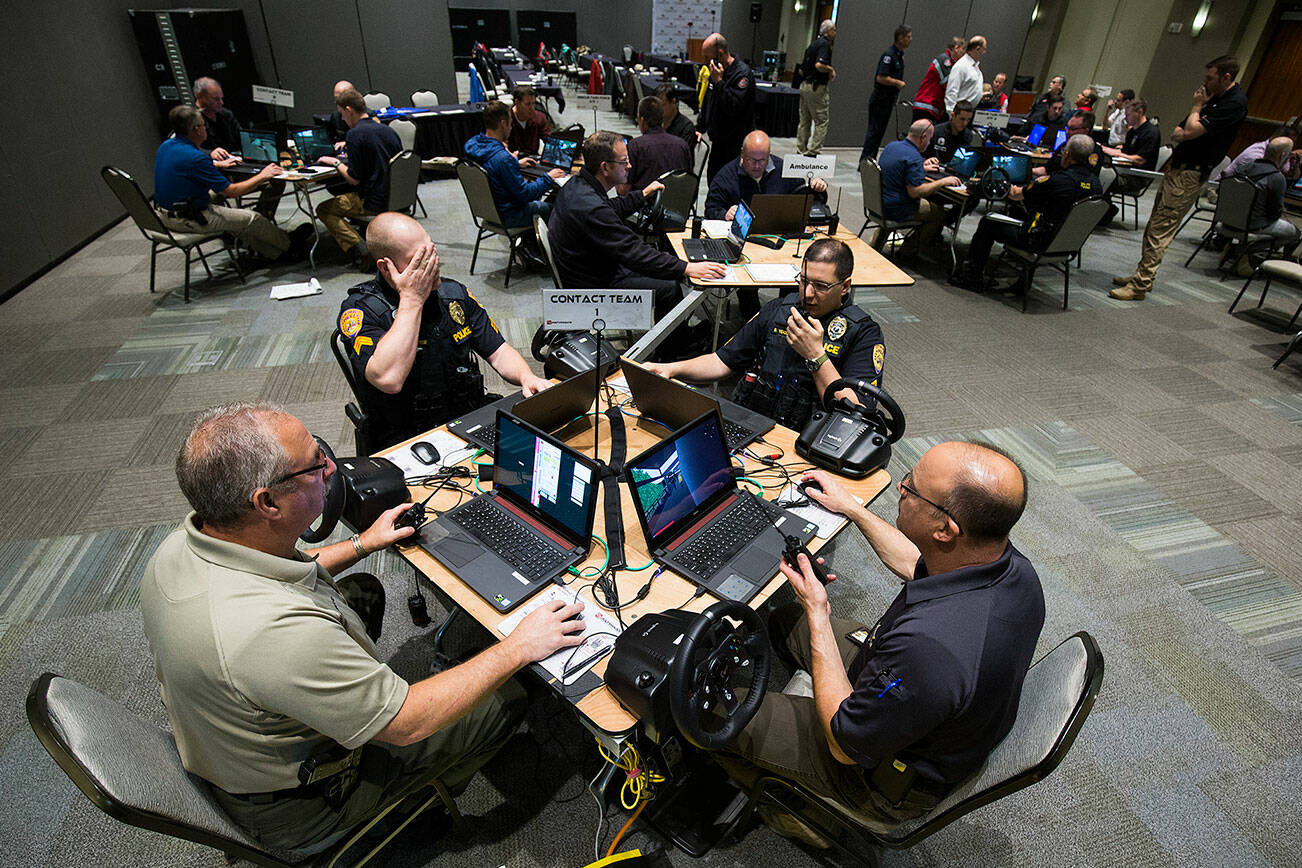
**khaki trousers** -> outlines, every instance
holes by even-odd
[[[250,209],[235,208],[213,203],[204,213],[207,222],[203,225],[191,220],[169,217],[166,211],[159,209],[157,213],[164,225],[173,231],[205,235],[230,234],[244,243],[257,255],[266,259],[277,259],[290,248],[290,239],[288,234],[262,215]]]
[[[1166,168],[1153,208],[1143,234],[1141,259],[1130,282],[1137,291],[1152,291],[1155,277],[1162,260],[1184,217],[1196,201],[1204,183],[1201,172],[1196,169],[1180,169]]]
[[[347,192],[321,203],[316,210],[317,216],[326,227],[340,248],[346,253],[362,240],[348,219],[374,215],[365,209],[361,196],[355,192]]]
[[[827,133],[830,101],[830,85],[815,87],[813,83],[806,81],[800,86],[799,115],[796,150],[800,153],[809,153],[817,155],[821,150]]]

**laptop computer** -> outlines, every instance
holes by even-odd
[[[956,176],[966,181],[975,176],[979,163],[981,154],[966,148],[960,147],[955,150],[946,168],[948,174]]]
[[[496,425],[499,435],[492,490],[448,511],[422,529],[420,545],[499,612],[509,611],[588,555],[599,492],[599,469],[591,459],[504,411],[499,411]]]
[[[744,203],[739,202],[730,229],[728,239],[685,239],[682,245],[688,262],[711,261],[726,263],[739,261],[746,237],[749,233],[753,218],[752,213]]]
[[[712,410],[626,463],[624,473],[651,557],[723,599],[747,603],[775,576],[785,545],[784,533],[808,543],[817,526],[738,488],[722,435],[722,423],[718,410]]]
[[[1065,143],[1069,135],[1068,131],[1064,128],[1058,130],[1055,135],[1051,149],[1051,150],[1056,151]]]
[[[574,157],[579,147],[579,142],[561,138],[547,137],[544,141],[542,153],[539,157],[539,165],[549,168],[560,168],[568,171],[572,169]]]
[[[1038,147],[1047,129],[1044,124],[1035,124],[1026,137],[1026,142],[1021,142],[1011,141],[1004,143],[1003,147],[1014,151],[1023,152],[1027,152]]]
[[[279,150],[278,141],[275,133],[266,131],[250,130],[240,130],[241,156],[246,165],[264,166],[270,163],[279,163]]]
[[[749,207],[753,217],[748,235],[774,235],[786,237],[795,237],[805,233],[809,215],[807,208],[816,201],[814,194],[753,194]]]
[[[991,158],[991,168],[999,168],[1006,172],[1012,184],[1021,185],[1026,184],[1029,167],[1029,157],[1022,155],[996,155]]]
[[[528,398],[523,398],[517,393],[481,407],[447,424],[448,431],[481,448],[490,454],[495,453],[498,436],[496,424],[498,410],[509,411],[513,416],[548,432],[553,432],[589,410],[595,398],[599,369],[595,368],[573,376]]]
[[[715,409],[720,411],[727,450],[732,453],[743,447],[777,425],[772,419],[727,400],[714,398],[688,386],[661,376],[626,358],[620,358],[620,364],[639,413],[663,425],[672,431]]]
[[[334,146],[329,137],[327,131],[321,128],[309,128],[311,129],[296,130],[292,134],[300,155],[305,162],[309,164],[324,156],[332,156],[335,152]]]

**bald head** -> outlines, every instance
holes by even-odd
[[[1279,136],[1269,140],[1264,157],[1278,166],[1282,166],[1284,162],[1293,149],[1294,144],[1292,138],[1285,136]]]
[[[702,43],[702,51],[707,61],[713,60],[725,66],[730,63],[731,57],[726,39],[722,34],[716,32],[709,35]]]
[[[346,80],[341,80],[336,82],[333,88],[333,96],[336,98],[344,92],[348,90],[356,90],[355,86],[350,82]]]
[[[921,150],[925,150],[933,133],[934,128],[932,123],[924,118],[911,123],[907,137],[911,141]]]
[[[971,543],[981,545],[1004,542],[1025,508],[1027,493],[1025,476],[1015,460],[993,445],[969,441],[951,441],[939,444],[926,452],[915,468],[915,474],[925,478],[932,492],[943,493],[940,501]]]
[[[390,260],[398,272],[404,270],[420,247],[431,240],[425,229],[415,220],[409,216],[398,212],[384,212],[373,219],[366,230],[366,243],[371,254],[377,261],[382,258]]]

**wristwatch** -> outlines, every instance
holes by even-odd
[[[805,364],[807,368],[811,373],[816,372],[829,357],[826,351],[825,351],[812,360],[806,360]]]

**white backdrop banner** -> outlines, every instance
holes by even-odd
[[[688,38],[704,38],[719,27],[721,22],[722,0],[653,0],[652,53],[668,56],[686,55]]]

